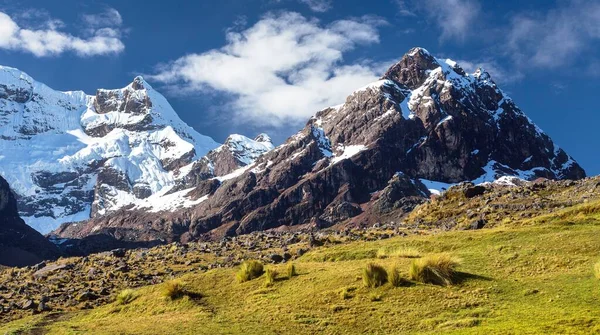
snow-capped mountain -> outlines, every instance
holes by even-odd
[[[407,211],[430,196],[430,190],[436,185],[465,181],[486,182],[505,176],[514,176],[524,179],[543,177],[551,179],[577,179],[585,177],[583,169],[561,149],[518,108],[513,100],[497,87],[488,73],[481,69],[469,75],[456,63],[448,59],[437,59],[423,48],[413,48],[388,70],[381,79],[351,93],[343,104],[319,111],[304,128],[281,145],[261,156],[253,163],[229,173],[226,178],[212,178],[210,153],[192,169],[183,187],[204,201],[186,209],[157,215],[140,212],[96,218],[83,225],[61,227],[58,233],[65,237],[83,237],[95,232],[132,240],[164,238],[168,240],[186,240],[240,234],[283,226],[300,225],[327,226],[346,221],[367,221],[390,211]]]
[[[186,197],[186,192],[169,192],[191,169],[194,164],[211,150],[222,147],[210,138],[199,134],[180,119],[165,98],[140,77],[136,77],[132,83],[121,89],[110,90],[100,89],[93,95],[87,95],[83,92],[58,92],[42,84],[17,69],[0,66],[0,174],[6,178],[18,196],[19,211],[26,222],[39,231],[47,233],[64,222],[79,221],[125,208],[144,208],[152,210],[162,210],[194,205],[199,200]],[[263,152],[271,148],[272,144],[265,145],[237,135],[239,145],[227,147],[240,158],[239,166],[246,165]]]

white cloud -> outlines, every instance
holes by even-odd
[[[298,0],[302,3],[306,4],[312,11],[317,12],[325,12],[331,9],[332,7],[332,1],[330,0]]]
[[[264,17],[253,26],[241,32],[229,32],[226,37],[227,42],[224,47],[199,54],[190,54],[160,68],[157,74],[150,77],[156,80],[177,86],[187,92],[198,92],[209,93],[218,91],[230,94],[231,105],[224,107],[244,122],[265,123],[277,125],[289,120],[295,121],[302,120],[323,108],[343,102],[348,93],[378,78],[378,66],[374,64],[363,64],[343,65],[343,53],[353,50],[358,45],[379,43],[377,26],[382,21],[369,18],[336,21],[325,26],[314,20],[310,20],[296,13],[282,13],[277,15],[271,14]]]
[[[436,23],[442,31],[441,39],[444,40],[452,38],[463,41],[473,28],[473,24],[475,20],[479,15],[481,9],[479,3],[475,0],[424,0],[419,2],[419,6],[423,9],[429,18],[434,19]]]
[[[417,16],[415,12],[411,10],[409,6],[405,0],[392,0],[392,2],[396,5],[398,10],[398,14],[401,16],[407,16],[412,17]]]
[[[462,41],[472,32],[475,21],[481,12],[481,7],[478,0],[392,0],[392,3],[396,5],[398,15],[406,17],[416,17],[421,14],[441,29],[440,41],[452,39]]]
[[[537,67],[556,68],[576,61],[578,57],[591,48],[595,48],[594,43],[600,41],[600,3],[593,1],[576,0],[571,1],[556,9],[551,10],[541,15],[529,14],[522,14],[513,18],[507,40],[508,50],[512,58],[521,66],[527,66],[532,65]]]
[[[104,12],[97,14],[84,14],[82,17],[84,22],[88,24],[91,27],[118,27],[122,25],[122,18],[120,14],[116,9],[112,8],[107,8]]]
[[[73,52],[80,56],[88,56],[120,53],[125,49],[120,37],[121,33],[117,26],[121,24],[121,19],[117,11],[111,9],[111,21],[107,21],[107,25],[99,25],[100,21],[90,22],[86,21],[89,28],[90,36],[85,38],[74,36],[58,29],[64,28],[62,21],[48,18],[42,23],[38,22],[37,27],[21,27],[6,13],[0,12],[0,49],[21,51],[31,53],[38,57],[57,55],[67,52]],[[37,11],[28,13],[25,17],[40,17],[42,12]],[[119,16],[118,25],[116,18],[115,14]]]

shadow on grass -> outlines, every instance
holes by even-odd
[[[461,284],[467,281],[472,280],[479,280],[490,281],[494,279],[489,277],[474,274],[463,272],[458,271],[453,279],[453,284]]]

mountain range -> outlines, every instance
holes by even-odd
[[[512,99],[498,87],[489,74],[481,68],[469,75],[453,60],[436,58],[423,48],[413,48],[385,72],[379,80],[351,92],[342,104],[318,111],[301,130],[276,147],[265,133],[251,139],[241,135],[230,135],[222,146],[182,122],[165,98],[139,76],[123,89],[109,90],[100,89],[94,94],[55,91],[13,68],[0,67],[0,173],[10,184],[16,196],[19,212],[26,223],[43,233],[52,232],[53,241],[67,245],[96,235],[124,242],[163,242],[213,239],[270,229],[322,228],[337,225],[360,225],[376,223],[384,219],[399,219],[442,189],[466,181],[476,184],[487,182],[511,183],[518,179],[580,179],[585,177],[584,170],[523,113]],[[88,250],[103,249],[107,246],[95,246]]]

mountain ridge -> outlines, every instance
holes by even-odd
[[[139,75],[131,83],[122,89],[98,89],[95,95],[87,95],[81,91],[58,92],[35,80],[20,70],[8,67],[0,67],[0,172],[9,182],[17,195],[21,215],[29,225],[44,233],[57,228],[60,223],[80,221],[127,207],[140,208],[168,208],[192,205],[198,200],[181,195],[160,200],[155,199],[168,191],[185,176],[190,166],[219,145],[209,137],[199,134],[180,119],[166,99]],[[237,161],[231,164],[247,165],[247,161]],[[268,145],[256,150],[268,150]]]
[[[56,232],[61,236],[79,238],[89,235],[93,229],[124,240],[152,238],[155,230],[167,241],[180,240],[211,239],[280,227],[325,227],[355,219],[377,200],[379,209],[370,214],[376,217],[382,214],[381,210],[393,207],[398,219],[429,198],[428,182],[456,183],[466,181],[487,182],[507,175],[530,180],[538,178],[559,179],[579,179],[585,177],[583,169],[528,118],[505,93],[498,88],[488,73],[481,70],[469,75],[453,61],[437,59],[423,48],[413,48],[388,70],[381,79],[351,93],[343,104],[318,111],[307,123],[305,127],[282,144],[260,156],[253,164],[245,166],[218,183],[198,173],[195,180],[186,186],[192,186],[197,197],[205,197],[204,201],[189,208],[152,216],[142,212],[120,212],[109,216],[96,218],[76,227],[65,225]],[[381,203],[380,194],[393,195]]]

